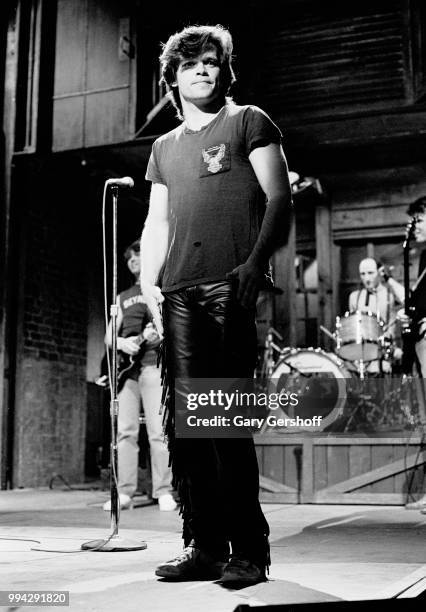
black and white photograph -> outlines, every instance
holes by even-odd
[[[203,2],[131,0],[3,0],[0,7],[0,514],[0,608],[8,610],[63,608],[78,612],[238,612],[424,610],[426,599],[426,4],[425,0],[260,0]]]

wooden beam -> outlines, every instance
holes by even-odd
[[[411,437],[408,434],[406,438],[402,436],[396,437],[382,437],[384,438],[376,437],[347,437],[345,434],[344,437],[338,438],[331,437],[315,438],[314,443],[316,445],[347,445],[351,446],[356,445],[369,445],[373,446],[378,445],[389,445],[418,446],[422,440],[421,436]]]
[[[426,456],[420,459],[417,452],[406,457],[367,472],[363,474],[343,481],[321,490],[324,493],[346,493],[374,483],[380,480],[426,463]]]
[[[352,436],[350,437],[346,434],[342,434],[340,438],[338,433],[331,436],[327,433],[320,437],[317,435],[309,435],[285,433],[273,435],[267,434],[255,434],[254,439],[256,446],[279,445],[303,445],[307,439],[312,439],[313,446],[320,445],[347,445],[351,446],[362,445],[370,446],[375,445],[389,445],[418,446],[422,440],[420,436],[410,436],[382,437],[370,437]]]
[[[319,345],[324,347],[328,350],[334,350],[334,342],[320,331],[320,324],[331,331],[334,326],[333,321],[334,308],[333,291],[333,277],[331,252],[332,248],[331,214],[329,206],[324,202],[317,206],[315,210],[315,235],[318,270],[318,336],[317,340]]]
[[[265,492],[261,491],[259,496],[260,502],[265,503],[270,503],[291,504],[296,504],[300,502],[298,502],[297,493],[277,493]]]
[[[331,316],[332,314],[331,332],[335,332],[335,327],[336,321],[335,317],[342,314],[340,311],[340,293],[341,271],[341,245],[336,245],[333,241],[333,236],[331,236],[332,262],[331,261],[332,273],[332,289],[333,293],[332,298],[333,306]],[[332,350],[335,351],[335,343]]]
[[[273,493],[297,493],[296,489],[288,486],[284,484],[270,478],[260,475],[259,478],[259,482],[260,488]]]
[[[343,120],[336,115],[330,120],[324,120],[312,121],[312,112],[310,116],[310,122],[303,121],[301,116],[287,114],[282,116],[274,115],[275,119],[284,129],[288,138],[297,143],[300,148],[309,149],[316,149],[321,146],[343,146],[351,148],[358,145],[370,146],[374,143],[385,143],[390,146],[398,146],[398,141],[413,136],[425,136],[425,130],[419,127],[426,125],[426,112],[423,107],[393,107],[390,112],[383,110],[382,104],[381,113],[381,120],[377,122],[377,117],[373,112],[369,115],[354,117],[348,116],[347,109],[342,109],[342,115],[346,115]],[[372,111],[374,105],[369,105]]]
[[[292,445],[297,444],[303,445],[306,439],[304,436],[295,434],[296,435],[288,434],[271,435],[263,434],[256,434],[254,437],[254,441],[256,446],[272,445]]]
[[[398,493],[346,493],[347,494],[334,492],[330,493],[323,491],[315,492],[313,499],[313,503],[329,503],[349,505],[353,504],[354,505],[360,504],[361,505],[405,505],[406,501],[406,494]]]
[[[283,337],[284,345],[291,346],[295,346],[296,340],[296,331],[295,292],[296,288],[295,283],[295,270],[294,266],[295,262],[295,224],[293,215],[291,221],[291,227],[287,245],[275,253],[273,259],[274,277],[274,281],[277,287],[283,290],[283,293],[275,296],[274,303],[274,326],[280,333]]]
[[[314,484],[313,471],[314,467],[313,460],[313,439],[306,439],[302,448],[302,482],[301,503],[310,503],[312,500],[314,492]]]
[[[10,345],[10,321],[12,313],[10,309],[12,286],[9,281],[17,283],[19,279],[12,279],[12,272],[13,262],[12,253],[11,192],[12,160],[15,144],[16,98],[18,73],[19,17],[19,8],[15,11],[9,7],[5,12],[2,28],[6,29],[1,36],[6,38],[4,85],[4,118],[3,122],[4,138],[4,176],[3,193],[0,197],[0,207],[2,211],[0,245],[1,252],[0,259],[1,264],[0,275],[4,280],[0,296],[0,447],[0,489],[6,489],[10,485],[11,477],[9,461],[11,461],[10,452],[11,445],[10,436],[10,430],[13,413],[11,406],[11,399],[13,392],[12,367],[14,352]]]

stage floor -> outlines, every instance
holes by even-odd
[[[213,582],[168,583],[156,578],[153,571],[158,562],[173,558],[181,549],[179,512],[160,512],[155,505],[139,507],[120,513],[120,536],[147,543],[147,550],[128,552],[77,552],[83,542],[109,536],[111,519],[102,509],[102,504],[108,497],[108,492],[84,490],[24,490],[0,491],[0,582],[2,590],[69,590],[71,611],[103,611],[117,609],[126,611],[231,612],[240,604],[252,605],[388,598],[395,597],[415,583],[426,588],[426,516],[417,511],[394,506],[300,505],[267,504],[263,506],[271,528],[271,549],[272,563],[269,582],[235,590],[226,589]]]

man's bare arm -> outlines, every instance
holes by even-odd
[[[396,299],[396,302],[401,305],[404,305],[405,297],[405,289],[403,285],[398,282],[394,279],[390,277],[387,282],[387,283],[394,295]]]
[[[149,210],[141,239],[141,290],[153,317],[154,323],[160,336],[163,337],[163,329],[161,317],[160,304],[164,299],[158,286],[156,286],[160,271],[166,259],[168,247],[169,224],[168,215],[168,189],[164,184],[154,183],[151,188]]]
[[[249,308],[254,306],[265,267],[271,255],[280,247],[287,243],[290,226],[292,200],[286,160],[281,145],[272,143],[264,147],[258,147],[251,152],[249,159],[261,187],[267,198],[267,206],[257,241],[246,263],[233,270],[231,274],[239,279],[238,299],[243,305]]]

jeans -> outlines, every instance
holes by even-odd
[[[118,397],[119,403],[117,440],[118,446],[118,487],[119,493],[124,493],[131,497],[135,494],[137,486],[138,464],[138,454],[139,418],[142,400],[150,449],[152,480],[152,497],[157,498],[166,493],[171,493],[171,469],[169,465],[169,454],[164,439],[162,427],[162,418],[159,413],[162,394],[160,372],[155,365],[145,365],[141,371],[138,380],[127,379]]]

